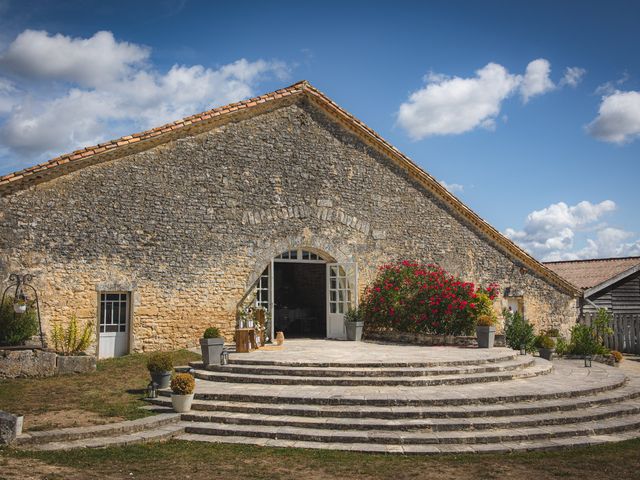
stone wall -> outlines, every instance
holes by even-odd
[[[528,318],[540,327],[559,327],[566,331],[575,320],[575,300],[512,258],[390,160],[329,119],[304,99],[293,105],[172,142],[127,157],[92,166],[0,198],[0,275],[4,278],[14,271],[34,273],[41,298],[44,327],[48,332],[53,322],[66,322],[74,312],[80,320],[96,322],[98,291],[126,289],[133,292],[133,346],[134,351],[194,346],[205,327],[216,324],[228,338],[232,338],[236,303],[273,257],[290,248],[303,246],[321,251],[339,261],[358,261],[361,289],[372,279],[379,264],[395,259],[414,258],[434,262],[467,280],[486,283],[493,281],[523,291]]]

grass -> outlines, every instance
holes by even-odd
[[[56,426],[64,412],[69,412],[77,418],[79,412],[88,412],[89,423],[103,423],[113,417],[132,420],[149,414],[140,408],[144,403],[142,399],[143,392],[150,379],[146,366],[147,354],[132,354],[119,358],[102,360],[98,362],[96,371],[85,374],[76,374],[35,379],[14,379],[0,380],[0,410],[25,415],[25,427],[36,429],[51,428]],[[200,356],[185,350],[173,352],[174,365],[183,365]]]
[[[50,472],[45,478],[121,478],[154,479],[169,475],[175,478],[204,479],[214,478],[237,479],[315,479],[338,478],[375,479],[392,478],[396,480],[427,478],[435,480],[449,478],[472,479],[555,479],[566,478],[603,480],[607,478],[640,479],[640,439],[615,444],[552,452],[535,452],[503,455],[401,456],[320,450],[286,449],[176,441],[116,448],[75,450],[70,452],[34,452],[11,450],[0,451],[0,473],[0,478],[12,472],[31,471]],[[60,476],[51,475],[57,468]]]

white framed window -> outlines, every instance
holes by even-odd
[[[269,267],[263,271],[263,272],[256,284],[256,307],[263,307],[268,310],[269,308]]]
[[[130,296],[128,292],[100,292],[99,323],[100,333],[128,333],[129,305],[129,300]]]
[[[321,263],[325,263],[329,260],[324,258],[320,255],[312,251],[304,249],[296,249],[294,250],[289,250],[275,257],[273,261],[280,262],[302,262]]]

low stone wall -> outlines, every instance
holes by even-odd
[[[47,377],[59,374],[83,373],[92,371],[96,369],[96,358],[92,356],[60,356],[53,352],[37,349],[23,349],[21,350],[0,350],[0,378],[17,378],[40,377]]]
[[[379,341],[395,343],[402,343],[432,346],[447,346],[470,347],[477,347],[477,341],[475,336],[454,336],[432,335],[413,333],[397,332],[393,331],[377,332],[368,331],[364,333],[364,339],[371,341]],[[496,335],[494,346],[499,347],[505,347],[504,335]]]

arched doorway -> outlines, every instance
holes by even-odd
[[[270,338],[274,338],[275,332],[283,331],[286,337],[327,338],[345,339],[344,316],[348,309],[357,304],[357,267],[355,263],[337,263],[328,255],[317,250],[302,247],[288,250],[274,257],[255,284],[255,301],[257,306],[267,309],[271,313]]]

